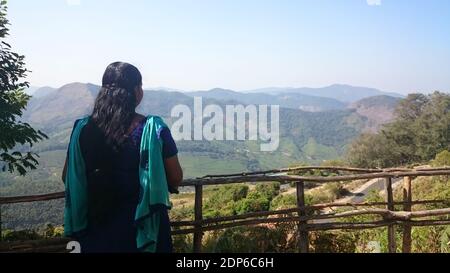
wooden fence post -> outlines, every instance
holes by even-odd
[[[406,211],[411,211],[412,194],[411,189],[412,185],[411,187],[412,178],[408,176],[409,177],[404,177],[403,188],[403,201],[405,202],[403,206],[403,210]],[[404,223],[403,230],[403,239],[402,252],[405,253],[410,253],[411,251],[411,239],[412,241],[411,234],[412,229],[411,227],[408,223]]]
[[[201,185],[195,185],[195,205],[194,209],[195,221],[198,222],[202,221],[203,217],[202,211],[203,203],[203,186]],[[203,231],[199,230],[198,230],[194,233],[193,244],[193,252],[196,253],[201,253],[202,245]],[[197,229],[201,229],[203,225],[199,224],[196,224],[195,227]]]
[[[299,249],[300,253],[308,253],[309,251],[309,241],[307,227],[307,221],[299,221],[298,227],[299,233]],[[296,183],[297,202],[297,206],[299,210],[298,214],[300,217],[305,216],[306,216],[305,201],[304,184],[303,180]]]
[[[386,195],[387,209],[391,211],[395,210],[393,194],[392,185],[392,179],[390,178],[386,178],[385,183]],[[396,225],[392,224],[388,226],[388,249],[389,253],[396,253],[396,241],[395,226]]]

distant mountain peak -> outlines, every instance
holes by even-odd
[[[45,87],[41,87],[35,90],[32,95],[35,98],[41,98],[46,96],[56,91],[58,89],[48,86],[43,86]]]
[[[229,89],[221,88],[215,87],[217,88],[214,88],[210,90],[206,91],[207,92],[215,92],[230,93],[236,93],[238,92]]]
[[[75,88],[81,87],[85,87],[89,85],[89,83],[75,82],[71,82],[73,83],[69,83],[64,85],[59,88],[60,90],[70,88],[76,87]]]

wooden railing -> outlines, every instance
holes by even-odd
[[[387,227],[388,231],[388,249],[391,253],[396,252],[395,228],[399,224],[403,229],[403,237],[402,252],[407,253],[411,252],[411,227],[416,226],[427,226],[450,225],[450,218],[437,220],[427,217],[450,215],[450,200],[424,200],[412,201],[411,185],[415,177],[432,176],[450,176],[450,168],[433,168],[411,169],[400,168],[392,169],[366,169],[342,167],[303,167],[281,169],[259,172],[241,173],[222,175],[211,175],[195,179],[184,180],[182,187],[194,186],[195,190],[194,219],[190,221],[178,221],[172,223],[172,235],[193,234],[193,251],[197,253],[201,252],[203,235],[207,231],[219,230],[233,227],[275,223],[297,223],[299,243],[298,248],[301,253],[309,252],[309,232],[324,230],[348,230],[369,229]],[[297,208],[272,211],[257,212],[239,215],[207,219],[203,219],[203,190],[204,186],[240,183],[261,183],[264,182],[292,182],[296,183]],[[385,178],[386,202],[358,203],[336,203],[305,205],[305,182],[325,183],[349,181],[376,178]],[[45,201],[64,198],[64,192],[43,195],[15,197],[0,197],[0,205],[5,204],[25,203],[39,201]],[[381,216],[382,220],[371,222],[340,222],[331,220],[362,215],[374,215]],[[403,178],[403,200],[399,202],[394,201],[392,179]],[[421,211],[412,211],[412,206],[420,204],[438,204],[436,203],[446,204],[447,208],[441,209]],[[296,175],[292,173],[315,171],[333,171],[337,176],[314,176]],[[337,207],[351,207],[353,210],[336,213],[315,214],[311,212]],[[403,211],[395,211],[395,205],[403,205]],[[385,209],[373,208],[375,206],[385,206]],[[319,219],[323,223],[313,223]],[[0,252],[5,250],[5,247],[0,247]],[[414,220],[423,218],[428,218],[423,220]],[[279,217],[268,218],[275,215]]]

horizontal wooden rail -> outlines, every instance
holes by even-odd
[[[370,173],[374,173],[386,171],[395,170],[393,169],[373,169],[359,168],[347,167],[325,166],[298,166],[300,167],[295,167],[278,169],[274,169],[265,171],[247,172],[236,173],[232,174],[212,175],[206,175],[197,179],[216,178],[232,177],[241,176],[260,175],[269,174],[282,173],[300,171],[312,171],[319,170],[340,171],[357,172]],[[411,169],[394,169],[396,170],[409,170]]]
[[[56,193],[47,194],[39,195],[26,196],[8,197],[0,197],[0,204],[11,204],[24,203],[35,202],[44,201],[48,201],[65,198],[65,192],[60,192]]]
[[[188,179],[183,182],[182,187],[201,185],[213,185],[239,183],[250,182],[297,182],[299,181],[325,183],[345,181],[380,178],[386,178],[390,177],[395,178],[410,176],[412,177],[421,176],[427,176],[450,175],[450,168],[431,168],[414,171],[414,169],[406,172],[398,172],[397,169],[386,169],[381,172],[365,174],[324,177],[314,177],[290,175],[273,176],[259,175],[253,175],[240,177],[210,178]],[[9,197],[0,197],[0,204],[7,204],[22,203],[42,201],[47,201],[66,197],[64,192],[61,192],[48,194],[27,196]],[[314,167],[317,168],[332,168],[330,167]],[[308,167],[306,168],[310,169],[313,167]]]
[[[349,181],[366,179],[385,178],[415,177],[426,176],[431,176],[450,175],[450,168],[448,169],[417,171],[400,171],[386,172],[362,174],[324,177],[290,175],[271,176],[257,175],[239,177],[200,179],[194,179],[186,180],[182,185],[187,186],[204,185],[202,186],[213,185],[228,184],[250,182],[296,182],[300,181],[307,182],[325,183]]]
[[[416,168],[412,169],[408,168],[390,168],[380,169],[358,168],[353,167],[331,166],[301,166],[297,167],[276,169],[264,171],[248,172],[244,172],[231,174],[211,175],[207,175],[196,179],[218,178],[237,177],[244,176],[263,175],[281,173],[285,173],[299,171],[313,171],[317,170],[340,171],[361,173],[369,173],[392,172],[396,172],[419,171],[431,171],[446,170],[450,170],[450,167],[430,168]]]
[[[260,217],[266,217],[270,216],[296,213],[300,210],[297,208],[290,208],[288,209],[279,210],[273,211],[265,211],[248,213],[240,215],[227,216],[205,219],[199,222],[193,221],[180,221],[172,222],[172,227],[178,227],[193,226],[201,224],[201,225],[216,224],[223,222],[232,221],[251,218]],[[373,202],[371,203],[361,203],[357,204],[351,203],[333,203],[310,205],[306,207],[306,211],[314,211],[321,210],[325,208],[342,207],[366,207],[387,205],[387,202]],[[412,205],[427,204],[450,204],[450,200],[424,200],[422,201],[415,201],[411,202]],[[308,220],[325,219],[318,217],[316,218],[304,218]],[[402,205],[406,202],[394,202],[395,205]],[[329,215],[337,215],[335,214],[326,214]]]
[[[411,212],[405,211],[392,211],[384,209],[365,209],[349,211],[338,213],[331,213],[319,215],[301,216],[296,216],[273,218],[267,218],[270,219],[291,219],[291,221],[301,221],[326,220],[340,218],[344,218],[365,215],[380,215],[384,220],[397,221],[410,221],[414,218],[421,218],[433,216],[437,216],[450,215],[450,208],[446,209],[442,209]],[[248,225],[252,223],[258,224],[268,219],[258,219],[244,220],[253,217],[257,217],[268,216],[268,214],[260,214],[254,213],[253,215],[247,214],[243,217],[217,218],[199,221],[185,222],[185,226],[201,226],[209,228],[210,227],[220,227],[223,225],[236,225],[234,226]],[[271,216],[278,215],[283,215],[295,212],[297,210],[285,210],[275,211],[270,213]],[[179,222],[171,225],[175,227],[180,227]],[[232,223],[220,224],[220,222],[235,221]],[[246,221],[236,221],[241,219]],[[199,230],[195,228],[192,230]]]
[[[379,220],[381,221],[371,222],[351,223],[341,222],[319,223],[317,224],[309,223],[305,226],[308,231],[339,230],[367,229],[386,227],[393,224],[400,225],[407,223],[411,226],[427,226],[450,225],[450,220],[432,220],[412,221],[390,220]],[[300,221],[300,217],[296,216],[291,217],[268,218],[244,220],[236,222],[220,224],[216,225],[204,226],[200,228],[176,229],[172,231],[172,235],[178,235],[191,234],[200,231],[211,231],[243,226],[248,226],[266,224],[270,224],[291,223]]]

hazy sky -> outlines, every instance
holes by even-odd
[[[49,85],[56,87],[73,81],[99,83],[106,65],[117,60],[131,62],[139,67],[143,74],[145,87],[163,86],[186,90],[203,90],[218,87],[242,90],[276,86],[283,87],[319,87],[337,83],[365,86],[404,93],[415,91],[427,92],[433,90],[450,91],[450,1],[446,0],[269,0],[186,0],[182,1],[116,0],[9,0],[9,16],[12,25],[10,41],[15,51],[25,55],[28,68],[33,71],[27,79],[35,86]]]

